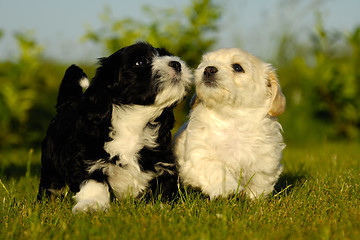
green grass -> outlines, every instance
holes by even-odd
[[[149,202],[131,199],[120,201],[114,200],[110,211],[103,213],[88,213],[73,215],[71,209],[73,205],[71,193],[64,199],[55,199],[51,201],[40,203],[35,202],[39,180],[39,152],[20,151],[0,152],[0,235],[0,239],[164,239],[357,239],[360,235],[360,187],[360,149],[358,144],[347,144],[343,143],[301,147],[288,146],[284,152],[283,164],[284,172],[276,188],[277,193],[265,200],[251,201],[241,197],[211,201],[203,195],[191,191],[183,192],[178,201],[170,203],[163,203],[156,199]]]

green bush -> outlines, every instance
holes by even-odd
[[[323,26],[321,20],[319,20],[316,30],[308,44],[301,44],[297,43],[295,36],[288,36],[284,37],[277,56],[278,71],[288,102],[288,110],[283,119],[286,131],[291,131],[286,135],[292,140],[298,139],[302,140],[308,137],[319,140],[334,139],[359,140],[360,136],[360,71],[359,67],[360,57],[360,27],[355,28],[353,31],[346,35],[338,31],[332,32],[326,31]]]
[[[50,118],[54,113],[54,108],[58,86],[61,79],[60,68],[63,72],[63,67],[45,60],[42,55],[43,49],[33,38],[31,33],[18,33],[15,35],[20,51],[20,57],[13,62],[0,62],[0,148],[14,146],[39,146],[39,143],[44,134]]]

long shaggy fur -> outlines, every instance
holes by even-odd
[[[189,122],[184,124],[175,137],[175,149],[181,182],[185,185],[199,189],[211,198],[224,197],[237,193],[243,192],[251,198],[265,196],[271,192],[282,171],[280,162],[284,145],[281,133],[282,128],[276,117],[285,111],[285,98],[282,93],[273,68],[259,59],[239,49],[222,49],[204,55],[202,61],[195,72],[196,96],[190,116]]]
[[[171,137],[170,131],[173,127],[174,121],[172,110],[175,105],[183,99],[190,84],[191,73],[182,60],[163,49],[155,48],[146,43],[139,43],[122,49],[109,56],[100,60],[100,65],[88,89],[84,93],[81,86],[86,86],[86,74],[78,67],[73,65],[67,69],[60,87],[57,105],[57,114],[51,122],[46,137],[42,143],[42,165],[41,178],[38,198],[55,193],[60,193],[66,183],[75,194],[76,203],[72,212],[89,210],[108,209],[111,191],[120,199],[130,196],[138,197],[150,192],[154,192],[161,188],[163,196],[170,197],[176,189],[177,173],[172,152]]]

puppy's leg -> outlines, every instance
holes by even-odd
[[[62,191],[65,186],[65,184],[64,179],[60,176],[58,174],[53,167],[45,166],[43,164],[41,172],[41,176],[38,195],[37,196],[38,201],[42,200],[43,196],[50,197],[53,195],[60,195],[63,193]]]
[[[201,189],[203,193],[207,194],[212,199],[219,197],[225,197],[229,195],[243,190],[234,174],[221,162],[215,159],[207,158],[195,158],[191,160],[185,162],[180,168],[180,177],[182,181],[185,185],[190,186]]]
[[[273,170],[265,169],[259,170],[255,172],[252,176],[247,179],[249,179],[245,189],[246,195],[252,199],[261,198],[265,198],[268,194],[272,192],[277,181],[282,171],[282,167],[281,165],[277,167],[272,169]]]
[[[62,194],[62,190],[65,186],[65,181],[63,177],[59,173],[54,165],[54,161],[49,152],[49,148],[47,142],[47,140],[46,140],[42,142],[42,152],[41,161],[42,165],[41,170],[41,177],[39,187],[39,191],[37,197],[39,201],[41,200],[43,196],[49,197],[53,195],[60,195]]]
[[[155,169],[158,175],[150,182],[150,189],[152,193],[158,195],[160,194],[162,199],[166,200],[170,200],[174,198],[177,192],[177,185],[178,175],[177,170],[175,164],[171,163],[166,163],[160,162],[155,165]]]
[[[87,211],[94,211],[105,210],[110,207],[110,198],[109,187],[107,183],[103,182],[99,182],[91,179],[92,180],[87,180],[82,183],[80,187],[80,190],[74,197],[77,203],[73,208],[71,212],[75,213]]]
[[[207,168],[207,175],[205,175],[208,179],[208,183],[202,187],[203,191],[210,196],[210,199],[221,197],[226,197],[230,195],[243,190],[242,185],[241,187],[239,180],[238,182],[233,173],[229,171],[229,169],[223,163],[219,162],[211,162]]]

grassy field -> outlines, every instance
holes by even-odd
[[[88,213],[76,215],[71,214],[72,203],[71,193],[64,199],[57,199],[42,203],[35,202],[39,180],[40,164],[39,160],[40,154],[36,151],[13,151],[0,153],[0,239],[164,239],[357,239],[360,235],[360,180],[360,149],[358,144],[347,144],[343,143],[301,147],[288,145],[284,153],[283,163],[284,172],[276,188],[277,192],[266,200],[252,201],[239,197],[230,199],[210,201],[202,195],[191,191],[183,192],[179,199],[171,203],[163,203],[155,199],[149,202],[131,199],[120,201],[114,200],[110,211],[103,213]]]

